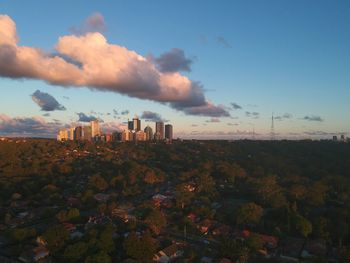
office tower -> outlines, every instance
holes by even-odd
[[[162,122],[156,122],[156,126],[155,139],[158,140],[163,140],[164,138],[164,123]]]
[[[337,136],[333,136],[333,141],[337,141]]]
[[[129,130],[124,130],[122,134],[122,141],[132,141],[133,139],[133,133]]]
[[[70,129],[69,127],[69,138],[70,140],[74,140],[74,133],[75,127],[71,127]]]
[[[91,121],[91,134],[92,138],[101,134],[98,120],[95,120]]]
[[[92,131],[91,126],[84,126],[83,129],[83,139],[86,140],[91,141],[92,137]]]
[[[68,133],[68,129],[60,129],[57,135],[57,140],[62,141],[68,140],[69,138]]]
[[[169,124],[165,125],[165,139],[170,142],[172,141],[173,137],[173,126]]]
[[[133,121],[133,130],[138,131],[142,130],[141,129],[141,121],[142,120],[138,119],[138,117],[134,117],[132,123]]]
[[[151,127],[147,126],[144,130],[144,131],[146,134],[146,140],[152,140],[153,138],[153,131]]]
[[[136,132],[135,133],[135,141],[145,141],[147,137],[146,133],[143,131],[138,131]]]
[[[342,134],[340,138],[341,141],[344,142],[345,142],[345,136]]]
[[[107,133],[106,135],[105,133],[105,138],[106,142],[111,142],[113,137],[112,138],[112,134],[111,133]]]
[[[128,119],[128,130],[133,130],[134,128],[133,121],[129,121]]]
[[[122,132],[121,132],[115,131],[117,132],[113,132],[112,137],[113,137],[112,140],[115,141],[121,141],[122,139]]]
[[[74,140],[81,140],[83,137],[83,130],[81,126],[77,126],[79,127],[75,127],[74,134]]]

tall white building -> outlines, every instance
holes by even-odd
[[[98,120],[94,120],[92,121],[91,122],[91,135],[93,139],[96,135],[100,135],[101,134]]]

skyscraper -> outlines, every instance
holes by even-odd
[[[142,120],[138,119],[138,117],[134,117],[136,118],[133,118],[133,130],[138,131],[142,130],[141,129],[141,121]]]
[[[91,141],[92,137],[92,131],[91,126],[84,126],[83,129],[83,139],[86,140]]]
[[[82,131],[83,131],[82,127],[80,126],[76,127],[75,126],[74,135],[74,140],[81,140],[83,137]]]
[[[144,131],[146,134],[146,140],[152,140],[153,138],[153,131],[151,127],[147,126],[144,130]]]
[[[133,121],[129,121],[128,119],[128,130],[134,130],[134,125]]]
[[[72,128],[69,128],[69,138],[70,140],[74,140],[74,132],[75,128],[74,127],[70,127]]]
[[[173,126],[171,124],[167,124],[166,126],[165,124],[165,139],[170,142],[172,141],[173,137]]]
[[[60,129],[57,136],[57,140],[61,141],[68,140],[69,138],[68,133],[68,129]]]
[[[156,126],[155,139],[158,140],[163,140],[164,138],[164,123],[162,122],[156,122]]]
[[[94,120],[90,122],[91,124],[91,137],[94,138],[96,136],[101,134],[98,120]]]

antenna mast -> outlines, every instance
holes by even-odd
[[[275,136],[274,125],[274,114],[272,112],[271,124],[270,138],[271,137],[270,139],[272,140],[275,140]]]

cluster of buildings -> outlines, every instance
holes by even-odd
[[[91,121],[89,125],[72,127],[68,128],[64,128],[60,129],[57,135],[57,140],[62,141],[73,140],[102,141],[106,142],[117,141],[154,141],[152,140],[161,141],[166,141],[167,143],[171,143],[173,138],[173,126],[170,124],[163,125],[165,123],[160,121],[155,123],[155,132],[148,124],[142,131],[141,126],[141,120],[136,117],[129,121],[128,119],[128,124],[127,129],[122,132],[118,131],[111,133],[102,133],[98,120]]]

